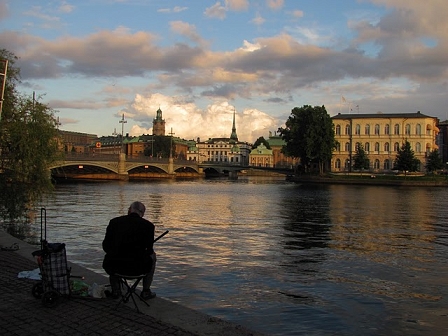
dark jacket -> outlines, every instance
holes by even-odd
[[[153,247],[155,230],[154,224],[132,212],[131,214],[114,218],[110,221],[106,230],[106,234],[102,244],[103,249],[106,254],[103,263],[103,267],[108,274],[112,274],[117,273],[127,275],[137,275],[149,272],[152,266],[152,260],[150,255],[154,253]]]

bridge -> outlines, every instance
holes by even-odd
[[[284,175],[293,173],[291,169],[276,169],[265,167],[253,167],[243,166],[226,162],[202,162],[198,164],[196,161],[175,159],[171,158],[158,158],[143,156],[134,157],[123,154],[92,154],[66,153],[64,160],[56,163],[50,168],[52,177],[56,179],[95,179],[120,180],[158,178],[190,178],[208,176],[223,176],[227,175],[232,178],[237,178],[239,172],[249,169],[257,169],[270,170]]]

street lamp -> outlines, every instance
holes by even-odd
[[[172,142],[173,136],[175,133],[174,134],[171,127],[171,132],[169,133],[171,137],[170,140],[170,158],[172,158]]]
[[[124,128],[124,124],[128,122],[124,119],[124,114],[122,114],[122,119],[118,122],[122,124],[121,141],[121,145],[120,152],[123,153],[123,144]]]

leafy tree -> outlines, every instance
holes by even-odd
[[[405,142],[400,149],[399,147],[396,158],[394,162],[394,169],[397,170],[407,172],[414,172],[419,170],[420,161],[415,156],[414,151],[412,150],[409,142],[405,140]]]
[[[155,135],[151,137],[153,141],[149,142],[147,147],[145,148],[144,153],[145,156],[149,156],[153,155],[158,158],[169,158],[170,154],[170,146],[172,146],[171,149],[173,157],[175,157],[175,145],[174,141],[172,141],[170,136],[159,136]]]
[[[285,124],[286,128],[279,128],[278,131],[282,138],[286,143],[282,149],[283,153],[289,156],[300,158],[301,164],[306,168],[310,163],[314,162],[318,163],[320,175],[324,170],[324,165],[331,160],[332,153],[336,146],[336,142],[334,134],[334,125],[324,106],[321,107],[317,106],[313,107],[309,105],[305,105],[300,108],[296,107],[292,110],[291,114]]]
[[[441,157],[440,156],[439,151],[436,149],[432,151],[428,154],[426,165],[425,167],[428,172],[433,172],[442,169],[444,165]]]
[[[353,168],[357,170],[369,169],[369,159],[362,145],[363,144],[358,143],[356,147],[356,151],[353,157]]]
[[[263,144],[267,149],[271,149],[271,148],[268,141],[262,136],[258,138],[252,146],[252,150],[253,149],[257,148],[260,144]]]
[[[49,167],[60,158],[62,151],[59,150],[59,138],[54,111],[47,106],[35,100],[34,96],[30,97],[20,94],[17,90],[17,85],[20,81],[20,69],[14,66],[17,57],[3,48],[0,52],[0,58],[9,60],[0,128],[0,216],[5,220],[4,224],[10,233],[17,234],[19,220],[26,220],[31,211],[43,197],[52,191],[53,187],[50,176]]]

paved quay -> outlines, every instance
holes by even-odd
[[[146,307],[143,303],[139,303],[139,307],[143,314],[137,313],[132,305],[132,301],[115,309],[117,301],[110,299],[97,299],[89,297],[79,297],[73,296],[68,299],[63,299],[55,308],[47,308],[42,305],[42,301],[35,298],[30,292],[36,280],[18,277],[19,272],[37,269],[37,263],[31,254],[36,248],[7,234],[0,230],[0,246],[8,248],[14,244],[18,245],[19,249],[14,251],[0,250],[0,291],[1,295],[0,316],[0,326],[1,334],[10,336],[15,335],[131,335],[190,335],[257,336],[261,334],[223,320],[198,312],[194,310],[158,297],[149,301],[150,307]],[[72,275],[83,275],[87,284],[105,284],[109,282],[105,276],[88,270],[68,261],[69,265],[72,269]]]

